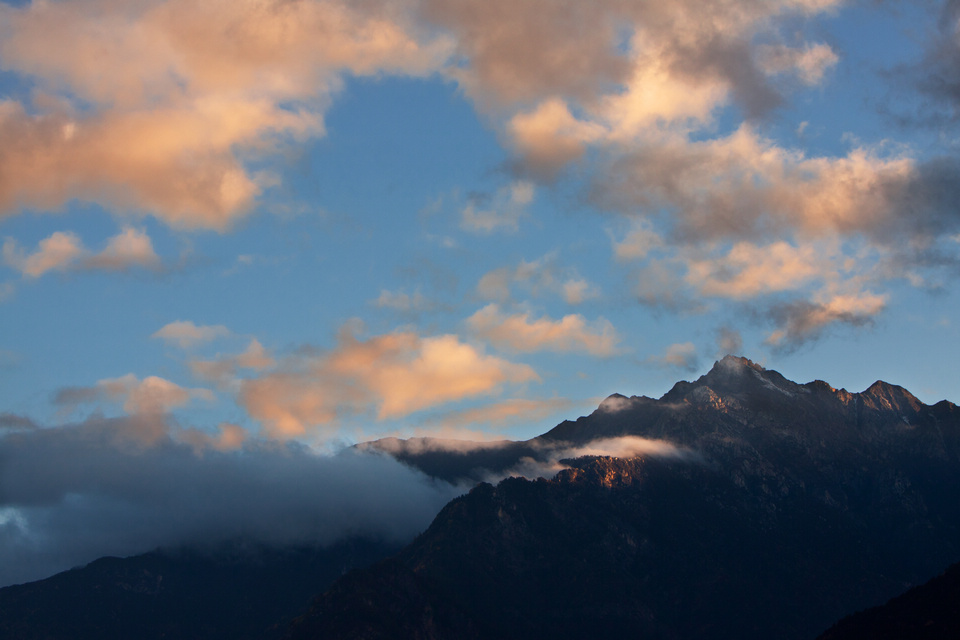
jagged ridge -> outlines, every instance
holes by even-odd
[[[727,357],[694,383],[679,383],[660,399],[612,395],[591,415],[562,425],[524,444],[534,450],[621,436],[663,439],[699,452],[700,460],[581,458],[551,480],[507,479],[495,486],[484,484],[447,506],[424,534],[393,561],[352,577],[322,598],[291,632],[291,637],[390,637],[385,628],[367,625],[359,636],[351,625],[373,607],[390,607],[411,637],[577,638],[621,635],[657,638],[810,638],[844,614],[874,604],[932,576],[960,556],[960,415],[950,402],[927,407],[901,387],[879,382],[857,395],[819,381],[800,385],[745,359]],[[401,593],[417,606],[408,611],[396,597]]]

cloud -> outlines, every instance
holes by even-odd
[[[201,455],[207,450],[224,451],[236,451],[242,448],[244,443],[248,441],[250,435],[248,431],[239,425],[224,422],[219,425],[215,436],[199,429],[193,428],[181,430],[177,436],[177,440],[189,444],[194,447],[194,452]]]
[[[30,278],[37,278],[50,271],[69,271],[98,270],[121,271],[136,266],[147,268],[157,268],[160,263],[147,233],[125,226],[119,234],[110,238],[101,253],[93,254],[85,248],[79,237],[71,232],[56,232],[39,242],[37,250],[27,255],[12,238],[5,238],[2,251],[4,262]]]
[[[646,455],[661,457],[690,459],[696,456],[693,452],[663,440],[648,439],[634,436],[623,436],[614,438],[605,438],[592,441],[583,446],[561,449],[560,454],[565,458],[572,458],[584,456],[605,456],[625,458],[631,458]]]
[[[535,457],[525,457],[514,467],[505,471],[487,474],[486,481],[495,482],[507,477],[522,476],[532,480],[539,477],[549,478],[568,466],[563,461],[585,456],[604,456],[624,458],[644,457],[642,456],[665,458],[688,463],[700,463],[703,459],[697,452],[683,447],[679,447],[667,441],[642,438],[633,436],[596,439],[580,446],[564,442],[534,443],[537,450]]]
[[[557,321],[546,317],[530,321],[529,313],[505,315],[496,304],[489,304],[472,315],[466,322],[472,333],[502,349],[515,352],[553,351],[558,352],[578,352],[603,357],[609,357],[620,352],[619,344],[620,338],[613,326],[603,317],[589,324],[584,317],[578,314],[568,315]]]
[[[737,355],[742,352],[743,342],[741,334],[736,330],[726,326],[722,326],[716,330],[716,342],[718,349],[718,360],[726,355]]]
[[[230,389],[239,385],[238,372],[243,369],[257,371],[261,371],[273,368],[278,363],[256,338],[250,340],[247,350],[235,356],[218,357],[211,360],[189,360],[188,365],[193,375],[205,381],[210,382],[223,389]]]
[[[646,257],[652,250],[664,247],[664,239],[655,231],[651,227],[648,221],[641,219],[633,221],[630,229],[622,241],[613,240],[614,257],[619,261],[624,261],[640,260]]]
[[[878,238],[905,223],[898,216],[897,198],[919,177],[915,163],[907,157],[884,157],[860,147],[840,158],[808,158],[799,152],[783,149],[745,125],[727,137],[694,142],[675,136],[664,137],[618,156],[608,168],[609,172],[595,186],[596,197],[607,207],[651,213],[663,207],[673,214],[675,237],[689,241],[760,238],[772,234],[795,231],[810,237],[861,233]]]
[[[28,417],[7,412],[2,412],[0,415],[0,431],[4,430],[17,431],[37,429],[38,425],[33,420]]]
[[[465,428],[481,425],[490,425],[499,427],[522,423],[528,424],[543,420],[558,412],[575,406],[576,401],[566,398],[550,398],[546,399],[524,398],[514,398],[479,407],[443,413],[425,420],[419,433],[448,438],[455,437],[477,439],[483,432],[464,432]]]
[[[809,85],[820,84],[827,69],[833,66],[838,62],[839,58],[828,44],[808,44],[801,48],[793,48],[782,45],[768,45],[759,47],[757,55],[760,68],[767,74],[772,75],[790,72],[795,73],[802,82]]]
[[[160,415],[108,419],[95,417],[82,423],[0,434],[0,557],[0,586],[39,579],[106,555],[123,556],[149,551],[159,546],[207,545],[239,538],[265,544],[330,544],[349,536],[362,535],[404,544],[425,528],[443,505],[462,490],[426,477],[386,456],[347,451],[334,455],[320,455],[303,446],[248,439],[234,449],[232,426],[224,425],[211,438],[224,445],[221,450],[171,438],[172,426]],[[130,432],[151,432],[157,435],[151,443],[131,448],[127,443]]]
[[[417,313],[434,309],[437,305],[421,293],[419,289],[410,294],[400,291],[394,292],[383,289],[377,299],[372,302],[376,307],[390,309],[403,313]]]
[[[838,4],[834,1],[810,2],[728,3],[720,0],[707,2],[627,3],[608,0],[591,3],[588,8],[573,0],[515,3],[507,0],[451,2],[427,0],[424,11],[427,18],[452,32],[463,63],[448,71],[475,98],[488,107],[527,104],[545,96],[557,96],[587,104],[630,83],[649,66],[661,65],[671,81],[711,82],[724,87],[748,108],[757,108],[749,101],[761,93],[764,75],[750,55],[736,54],[756,33],[774,30],[774,17],[820,13]]]
[[[239,400],[252,417],[263,423],[268,433],[275,437],[297,437],[309,429],[329,425],[342,415],[374,411],[379,420],[402,417],[418,411],[465,399],[497,393],[505,385],[540,380],[532,368],[483,353],[479,348],[463,342],[455,335],[422,337],[410,331],[398,331],[361,340],[344,330],[335,349],[325,353],[294,356],[280,363],[276,370],[257,378],[242,380]]]
[[[149,0],[132,4],[115,0],[79,0],[0,7],[0,56],[7,70],[27,76],[51,98],[26,105],[8,100],[0,104],[0,215],[10,215],[20,207],[59,209],[72,198],[98,202],[122,214],[148,212],[175,227],[225,229],[251,210],[256,197],[277,181],[271,175],[250,173],[245,161],[271,153],[282,141],[323,134],[323,112],[340,86],[342,73],[424,75],[438,68],[449,55],[450,44],[446,38],[433,38],[389,3],[299,2]],[[110,73],[103,73],[104,60],[110,61]]]
[[[698,289],[702,295],[730,298],[739,300],[753,298],[766,293],[796,289],[813,279],[833,276],[837,270],[812,243],[797,247],[781,240],[766,246],[760,246],[747,242],[738,242],[723,256],[713,259],[689,259],[685,261],[687,270],[686,281]]]
[[[134,265],[149,268],[157,268],[161,261],[155,252],[150,239],[145,232],[137,230],[131,227],[125,227],[120,234],[109,239],[108,244],[102,252],[89,258],[85,263],[85,267],[117,271],[126,269]]]
[[[386,437],[374,441],[359,443],[356,447],[359,451],[376,452],[383,452],[394,456],[399,455],[420,455],[426,453],[459,453],[463,454],[481,451],[499,450],[511,444],[511,441],[500,438],[491,438],[490,434],[475,432],[480,437],[476,439],[461,439],[445,437],[418,437],[408,438]]]
[[[662,308],[675,312],[686,312],[691,313],[704,311],[701,303],[690,296],[686,289],[686,285],[674,265],[666,261],[655,261],[636,272],[636,284],[634,292],[639,302],[644,305],[657,308]]]
[[[940,128],[954,124],[960,119],[960,70],[956,63],[960,48],[957,36],[960,7],[952,0],[939,4],[940,12],[936,30],[931,29],[924,33],[923,50],[920,58],[894,67],[885,74],[908,97],[906,101],[900,100],[888,112],[900,126]]]
[[[603,138],[605,130],[599,125],[577,120],[571,113],[566,103],[556,98],[551,98],[538,105],[533,111],[518,113],[511,118],[507,126],[514,149],[528,170],[541,177],[551,177],[567,164],[580,158],[585,152],[589,144]]]
[[[522,289],[526,294],[536,297],[548,292],[560,295],[568,304],[575,305],[599,296],[599,288],[584,278],[573,268],[561,267],[558,263],[558,255],[554,252],[532,261],[523,260],[515,267],[501,267],[488,272],[481,277],[476,288],[477,295],[484,299],[505,303],[511,298],[511,291],[514,287]]]
[[[3,254],[4,262],[29,277],[36,278],[51,270],[65,271],[73,267],[86,253],[79,238],[74,233],[64,232],[55,232],[48,238],[41,240],[36,251],[29,255],[24,254],[13,239],[9,238],[5,239],[3,246]]]
[[[695,346],[690,342],[672,344],[667,347],[663,355],[659,356],[652,356],[647,360],[658,365],[680,368],[691,372],[696,371],[699,365],[699,360]]]
[[[853,326],[862,326],[872,323],[875,316],[886,308],[887,296],[865,292],[863,293],[831,296],[822,302],[800,301],[774,306],[769,313],[779,327],[768,336],[766,343],[780,350],[792,350],[807,342],[817,338],[829,325],[837,323]]]
[[[122,403],[123,410],[132,415],[150,415],[167,413],[170,409],[184,406],[197,399],[213,402],[214,396],[208,389],[196,388],[185,388],[157,376],[149,376],[141,380],[132,373],[121,377],[101,380],[91,387],[69,387],[59,390],[54,397],[54,403],[61,406],[64,412],[68,414],[73,411],[81,404],[103,401]]]
[[[181,348],[187,349],[200,343],[211,341],[220,337],[226,337],[231,335],[230,329],[222,325],[199,326],[190,321],[174,321],[164,326],[153,334],[150,338],[158,338],[170,343],[175,343]]]
[[[470,232],[489,234],[497,231],[516,232],[519,228],[519,220],[526,215],[526,208],[534,199],[534,187],[532,183],[525,181],[517,181],[508,187],[504,187],[498,190],[489,204],[482,204],[475,199],[467,204],[461,212],[461,228]]]
[[[563,299],[570,305],[577,305],[582,303],[586,300],[598,297],[600,294],[597,286],[582,278],[574,278],[566,281],[562,284]]]

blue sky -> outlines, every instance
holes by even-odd
[[[313,455],[379,436],[434,435],[474,439],[530,437],[593,409],[608,393],[660,396],[677,380],[697,378],[725,353],[739,353],[802,383],[819,378],[857,392],[879,379],[905,386],[927,403],[957,398],[960,240],[959,49],[958,3],[815,0],[631,2],[531,0],[378,0],[362,3],[316,0],[72,0],[0,4],[0,459],[27,446],[44,462],[3,476],[16,490],[0,491],[0,533],[12,558],[45,534],[51,542],[24,561],[52,568],[104,552],[134,551],[146,545],[100,535],[106,521],[136,533],[153,497],[151,475],[138,499],[125,494],[124,476],[57,475],[68,454],[55,444],[83,440],[66,467],[105,450],[124,458],[150,451],[154,462],[222,460],[251,465],[270,447]],[[90,526],[89,544],[73,554],[58,546],[79,523]],[[63,481],[50,493],[33,491],[51,474]],[[277,460],[249,469],[252,479]],[[180,529],[158,542],[183,539]]]
[[[752,2],[662,7],[519,3],[386,2],[358,8],[336,3],[125,3],[85,1],[5,4],[0,43],[3,149],[0,153],[0,232],[5,243],[0,278],[0,409],[45,425],[151,409],[212,435],[223,422],[241,427],[249,437],[296,439],[319,445],[400,433],[532,436],[562,418],[582,414],[608,393],[660,395],[677,379],[697,376],[730,349],[802,381],[818,377],[858,391],[879,377],[907,386],[926,402],[955,397],[957,218],[952,182],[956,175],[956,101],[948,90],[956,46],[954,7],[934,3]],[[427,399],[390,391],[395,375],[415,386],[449,384]],[[261,358],[249,368],[236,362],[253,344]],[[336,358],[361,357],[367,358],[346,374]],[[219,361],[219,378],[195,365]],[[138,392],[154,399],[137,409]]]

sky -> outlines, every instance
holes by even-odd
[[[816,379],[859,392],[879,378],[906,387],[925,402],[958,401],[960,221],[960,3],[880,0],[677,0],[673,2],[546,0],[50,0],[0,3],[0,555],[49,571],[101,552],[125,553],[209,531],[204,506],[217,495],[257,496],[265,509],[281,502],[303,536],[322,518],[361,524],[383,510],[373,498],[351,517],[304,513],[303,505],[349,489],[358,465],[341,448],[386,435],[527,439],[594,409],[608,394],[661,396],[679,379],[695,379],[726,353],[745,356],[800,383]],[[453,491],[380,460],[370,473],[422,497],[419,520],[398,512],[393,531],[413,532]],[[180,525],[143,537],[193,491],[202,496]],[[299,501],[282,499],[319,477],[323,487]],[[227,516],[219,531],[249,531],[252,520]],[[25,569],[0,583],[38,576]]]

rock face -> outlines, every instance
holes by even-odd
[[[693,453],[684,457],[580,458],[551,480],[506,479],[495,486],[484,484],[447,505],[424,534],[392,560],[343,578],[294,623],[289,638],[568,638],[624,636],[658,638],[812,638],[845,614],[881,603],[913,584],[923,583],[960,556],[960,413],[951,402],[925,406],[903,388],[879,382],[860,394],[835,389],[821,381],[798,385],[745,359],[726,357],[694,383],[681,382],[661,398],[610,396],[592,415],[564,424],[523,445],[536,452],[626,436],[663,440]]]

